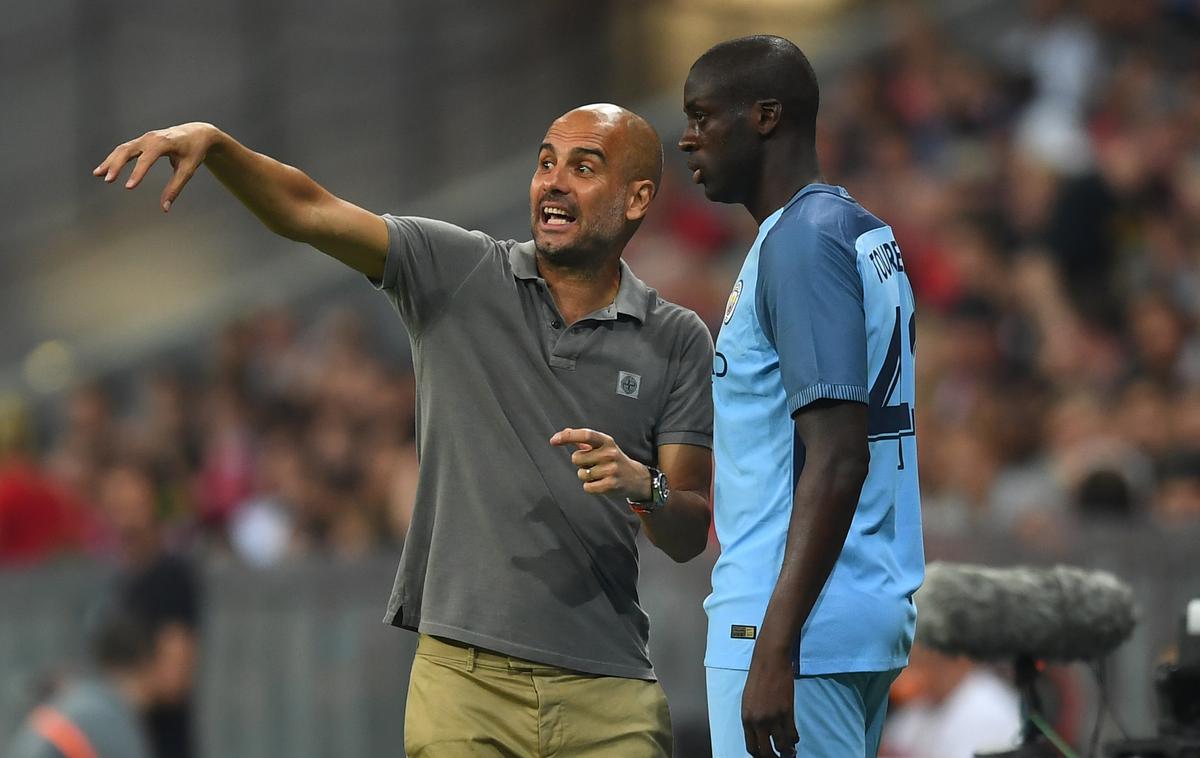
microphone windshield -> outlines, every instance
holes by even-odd
[[[933,563],[928,566],[924,584],[916,595],[918,618],[917,638],[923,643],[948,654],[959,654],[983,661],[1008,660],[1021,655],[1062,662],[1102,658],[1128,638],[1136,622],[1132,589],[1110,573],[1063,566],[1045,569],[1027,567],[997,568],[951,563]]]

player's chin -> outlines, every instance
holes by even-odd
[[[703,191],[707,199],[711,201],[724,203],[735,202],[730,195],[718,180],[709,176],[705,176],[702,182]]]

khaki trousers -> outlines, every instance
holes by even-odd
[[[670,758],[672,750],[670,719],[665,696],[658,682],[585,674],[519,659],[422,634],[414,660],[407,698],[404,741],[407,758]]]

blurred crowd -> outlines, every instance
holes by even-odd
[[[1200,311],[1200,11],[1195,4],[1088,2],[1073,12],[1066,2],[1036,1],[1023,26],[999,37],[989,56],[967,55],[920,23],[910,24],[899,47],[878,65],[861,67],[835,92],[827,115],[826,162],[863,202],[894,223],[919,300],[918,423],[926,524],[932,530],[961,530],[985,522],[1032,539],[1062,538],[1079,519],[1149,521],[1170,529],[1200,521],[1200,355],[1195,322]]]
[[[171,368],[151,368],[77,387],[63,402],[46,446],[36,445],[30,415],[12,403],[0,413],[0,568],[33,565],[65,554],[87,556],[112,569],[107,591],[79,613],[137,625],[151,642],[147,661],[120,658],[118,671],[72,686],[70,672],[58,683],[60,705],[75,722],[111,722],[98,714],[135,704],[144,713],[149,754],[163,758],[188,758],[194,750],[192,707],[203,604],[200,564],[229,559],[264,569],[303,555],[320,554],[348,560],[385,546],[397,547],[406,530],[416,483],[413,379],[410,367],[387,365],[369,345],[364,321],[347,312],[331,310],[304,330],[287,311],[273,310],[228,324],[215,338],[203,361],[187,360]],[[38,741],[28,729],[21,736],[36,756]],[[137,693],[137,698],[120,697],[122,688]]]
[[[897,39],[887,49],[823,81],[819,148],[824,174],[894,227],[917,298],[918,436],[926,532],[952,536],[983,527],[1010,532],[1036,543],[1062,541],[1080,521],[1142,522],[1168,529],[1200,522],[1200,112],[1200,10],[1195,3],[1035,0],[1016,28],[970,34],[971,46],[911,13],[894,16]],[[748,230],[723,224],[693,195],[672,201],[666,237],[676,241],[670,261],[653,264],[648,279],[702,314],[715,330]],[[643,234],[634,244],[649,259],[660,238]]]
[[[951,537],[982,527],[1006,531],[1035,543],[1062,541],[1082,522],[1115,521],[1174,530],[1200,521],[1200,5],[1185,1],[1039,0],[1028,2],[1019,26],[964,43],[916,14],[896,12],[893,43],[823,80],[819,148],[824,174],[894,227],[918,301],[917,420],[926,530]],[[146,529],[154,530],[153,549],[269,567],[312,552],[349,559],[403,541],[416,488],[412,367],[377,350],[381,341],[403,342],[400,322],[380,324],[343,309],[307,321],[284,309],[272,309],[232,322],[186,362],[145,366],[74,388],[49,419],[34,418],[16,402],[0,407],[0,567],[29,565],[66,552],[106,557],[128,567],[147,566]],[[707,203],[674,162],[650,217],[626,253],[635,271],[666,297],[696,310],[716,333],[732,281],[755,229],[744,213]]]
[[[403,539],[415,491],[414,386],[410,367],[386,365],[369,346],[364,322],[348,312],[332,310],[304,332],[287,310],[270,310],[229,324],[215,338],[206,358],[193,368],[150,368],[113,383],[93,382],[75,389],[65,401],[48,446],[31,452],[19,420],[10,421],[10,452],[0,477],[1,562],[27,564],[66,548],[119,558],[131,551],[124,516],[145,501],[161,523],[167,548],[220,559],[224,555],[262,568],[314,550],[350,557]],[[392,337],[403,338],[399,322]]]

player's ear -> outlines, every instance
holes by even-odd
[[[763,99],[755,102],[752,112],[755,127],[759,134],[765,137],[772,133],[779,124],[782,113],[782,105],[777,99]]]
[[[644,217],[656,192],[656,186],[652,180],[645,179],[631,182],[627,201],[626,218],[630,221],[638,221]]]

